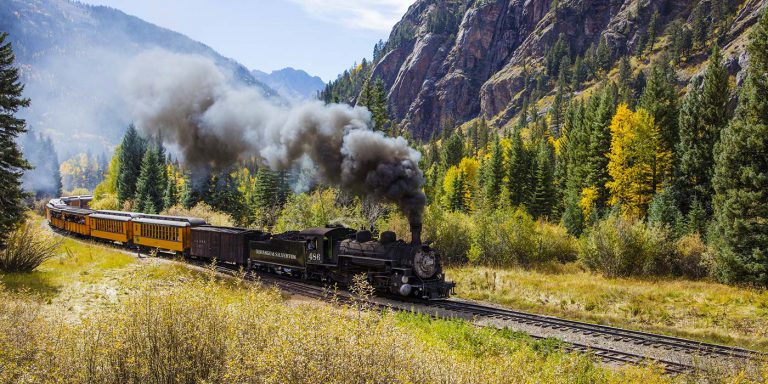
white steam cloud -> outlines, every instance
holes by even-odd
[[[325,105],[318,101],[290,107],[276,104],[266,98],[257,90],[236,85],[211,61],[201,56],[185,55],[155,50],[140,54],[130,62],[122,76],[128,102],[138,126],[148,134],[161,135],[164,141],[178,146],[188,165],[199,168],[226,168],[240,159],[256,155],[264,165],[273,170],[287,169],[309,161],[315,168],[320,181],[357,194],[397,203],[412,223],[420,223],[425,197],[421,190],[424,180],[418,165],[421,153],[409,147],[406,139],[387,137],[369,128],[371,115],[366,108],[355,108],[345,105]]]

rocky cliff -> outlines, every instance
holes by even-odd
[[[657,45],[652,45],[647,54],[637,55],[640,68],[662,51],[667,51],[673,39],[668,33],[672,25],[689,26],[693,23],[714,25],[715,6],[724,21],[716,39],[729,55],[738,58],[743,52],[743,34],[754,22],[766,0],[727,1],[723,0],[679,1],[669,0],[482,0],[466,1],[438,0],[417,0],[394,28],[384,49],[374,61],[371,78],[381,78],[389,92],[390,115],[417,138],[426,139],[448,121],[461,123],[477,118],[484,118],[501,127],[515,117],[524,97],[530,97],[531,80],[546,72],[546,57],[561,36],[566,40],[570,59],[594,55],[601,41],[609,60],[603,73],[609,75],[619,57],[642,51],[650,29],[654,29]],[[678,68],[681,81],[687,80],[701,63],[694,52],[689,60],[682,60]],[[554,82],[544,75],[543,97],[554,88]],[[698,52],[703,53],[709,49],[702,44]]]

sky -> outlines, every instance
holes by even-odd
[[[363,58],[371,58],[374,44],[381,39],[386,40],[392,27],[402,16],[414,0],[84,0],[89,4],[110,6],[155,24],[184,34],[211,47],[223,55],[234,59],[250,69],[258,69],[266,72],[287,67],[302,69],[313,75],[319,76],[326,82],[334,79],[341,73]]]

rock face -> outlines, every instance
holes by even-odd
[[[583,54],[603,40],[614,58],[633,51],[646,33],[652,15],[656,10],[662,15],[660,31],[676,20],[688,21],[697,2],[665,0],[480,0],[473,1],[417,0],[393,29],[390,39],[389,50],[376,64],[372,72],[372,78],[381,78],[389,91],[390,112],[395,120],[410,130],[414,137],[427,139],[447,121],[460,123],[479,117],[489,119],[496,125],[503,125],[516,114],[522,102],[521,92],[525,88],[526,76],[543,68],[546,54],[562,33],[569,45],[572,57]],[[752,24],[767,0],[747,0],[736,13],[726,38],[726,46],[743,34]],[[700,0],[706,8],[710,0]]]

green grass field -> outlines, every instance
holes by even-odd
[[[481,267],[449,268],[446,275],[456,282],[458,296],[501,304],[516,309],[650,331],[659,332],[713,342],[724,343],[768,351],[768,291],[729,286],[715,283],[678,280],[609,279],[580,269],[574,265],[548,272],[518,269],[496,269]]]

